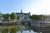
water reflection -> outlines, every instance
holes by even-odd
[[[41,28],[37,27],[33,27],[29,28],[31,27],[21,29],[21,27],[14,25],[10,26],[0,26],[0,33],[50,33],[50,27],[39,27]]]
[[[36,32],[48,33],[50,33],[50,27],[33,27],[32,29]]]
[[[0,26],[0,33],[17,33],[15,32],[19,31],[19,27],[16,27],[15,25],[13,26]]]

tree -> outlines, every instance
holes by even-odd
[[[33,15],[29,17],[33,20],[41,20],[46,18],[46,16],[42,15]]]
[[[17,16],[17,20],[18,19],[21,17]]]
[[[17,17],[15,13],[11,13],[10,17],[12,21],[13,20],[17,19]]]
[[[16,21],[17,17],[15,13],[11,13],[10,15],[10,19],[11,19],[13,24],[16,24]]]
[[[3,19],[8,20],[10,15],[8,14],[3,14]]]

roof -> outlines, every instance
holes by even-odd
[[[29,13],[21,13],[25,15],[29,15]],[[18,14],[22,14],[20,13],[15,13]]]

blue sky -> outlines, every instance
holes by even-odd
[[[41,14],[45,14],[49,15],[50,13],[50,0],[0,0],[0,12],[5,13],[9,13],[16,12],[14,13],[18,12],[22,12],[21,11],[22,8],[23,12],[31,12],[31,14],[39,14],[37,15]]]

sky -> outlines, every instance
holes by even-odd
[[[21,8],[23,12],[26,13],[30,12],[31,14],[32,16],[32,14],[43,15],[50,15],[50,0],[0,0],[0,12],[5,13],[9,13],[16,12],[14,13],[21,12]]]

